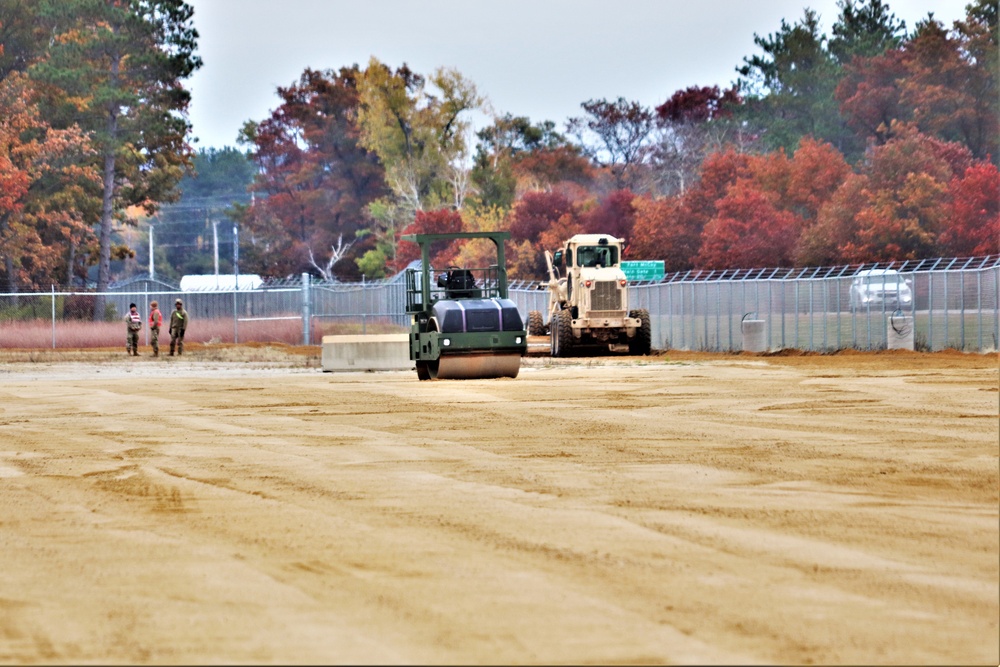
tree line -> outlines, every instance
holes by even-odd
[[[475,84],[450,67],[423,74],[373,59],[336,70],[305,69],[297,81],[276,90],[280,103],[266,118],[247,121],[238,133],[238,148],[193,152],[188,142],[186,78],[199,66],[194,12],[180,0],[0,0],[0,140],[0,283],[12,288],[81,283],[96,273],[98,290],[107,286],[112,259],[136,269],[150,245],[165,276],[206,271],[207,231],[233,242],[232,225],[239,227],[240,271],[278,277],[307,272],[326,279],[377,278],[399,270],[416,257],[416,247],[399,239],[403,233],[505,229],[512,233],[508,255],[512,277],[543,278],[543,252],[576,232],[608,232],[626,239],[628,259],[663,259],[667,269],[818,265],[1000,253],[1000,98],[997,87],[997,4],[991,0],[975,0],[951,27],[929,15],[909,31],[881,0],[840,0],[830,36],[821,33],[815,11],[754,40],[759,52],[743,59],[731,88],[691,85],[651,109],[623,98],[585,100],[579,116],[557,124],[493,111]],[[485,262],[485,250],[474,245],[435,248],[435,265]],[[476,131],[471,124],[472,111],[487,112],[492,122]],[[149,244],[149,227],[161,245]]]

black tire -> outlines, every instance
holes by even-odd
[[[415,362],[416,372],[420,381],[437,380],[439,359],[434,360],[419,360]],[[427,328],[428,332],[439,332],[440,330],[436,317],[431,317],[428,322]]]
[[[633,338],[629,340],[629,351],[631,355],[648,355],[651,351],[651,330],[650,317],[647,309],[638,309],[629,312],[629,316],[640,320],[641,324]]]
[[[546,334],[542,313],[539,311],[533,310],[528,313],[527,330],[529,336],[541,336]]]
[[[574,342],[572,331],[572,316],[570,312],[566,310],[560,310],[555,315],[550,323],[551,349],[551,355],[554,357],[562,357],[571,356]]]

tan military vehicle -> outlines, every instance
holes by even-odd
[[[628,309],[627,279],[621,268],[622,240],[606,234],[580,234],[572,236],[555,254],[545,251],[549,274],[549,297],[548,323],[540,311],[529,311],[528,333],[535,336],[549,334],[551,341],[551,354],[555,357],[571,356],[589,350],[601,350],[639,355],[649,354],[651,347],[651,332],[649,314],[646,309]],[[564,267],[565,277],[559,274]]]

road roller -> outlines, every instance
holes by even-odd
[[[508,297],[508,286],[504,255],[504,242],[509,236],[509,232],[470,232],[462,233],[403,235],[401,239],[415,243],[420,247],[421,267],[406,270],[406,308],[411,317],[409,351],[420,380],[517,377],[521,360],[527,349],[527,333],[516,305]],[[456,241],[466,242],[475,239],[488,239],[496,249],[496,263],[485,267],[466,267],[450,266],[436,269],[431,266],[432,247],[440,248]]]

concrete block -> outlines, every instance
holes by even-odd
[[[748,352],[764,352],[768,349],[767,345],[766,324],[765,320],[744,320],[741,322],[742,344],[742,350]]]
[[[913,319],[910,315],[892,315],[887,318],[887,332],[886,337],[887,345],[887,349],[892,350],[900,349],[905,350],[915,350],[914,342]]]
[[[409,370],[414,369],[414,363],[409,358],[409,334],[379,334],[377,335],[342,335],[324,336],[322,340],[322,368],[323,372],[342,371]]]

